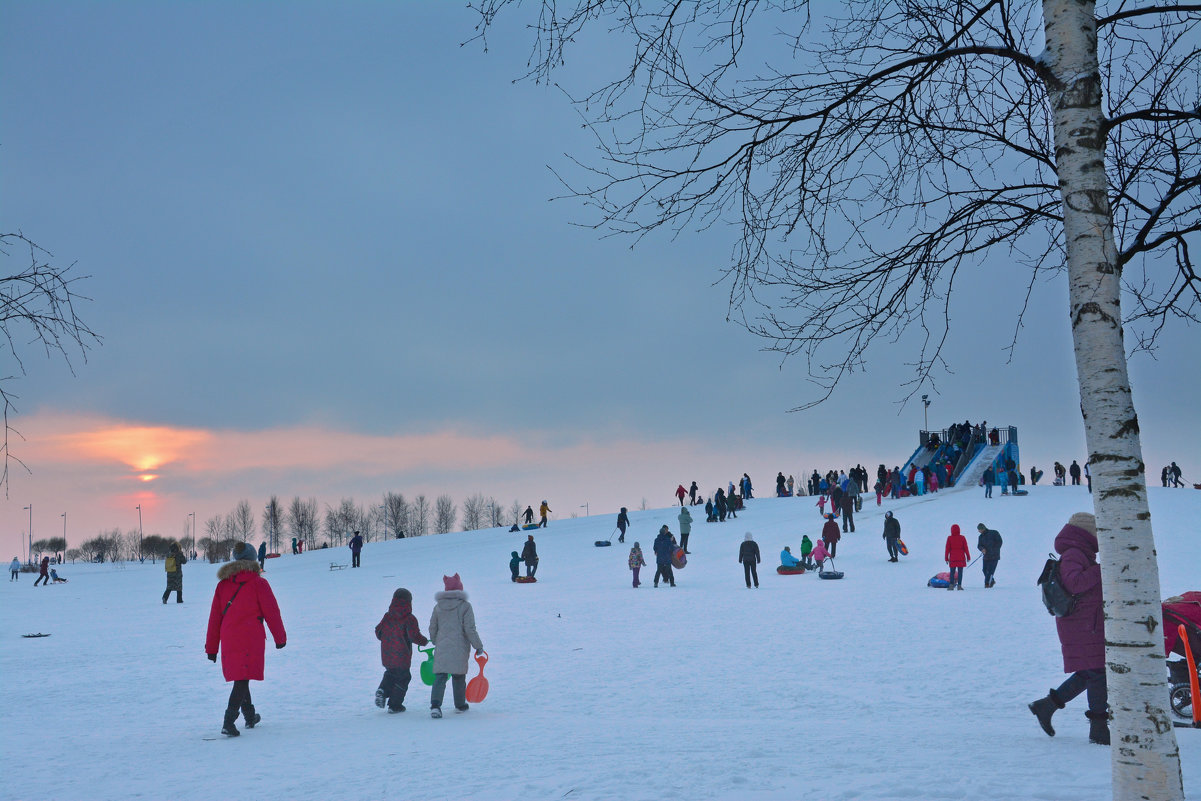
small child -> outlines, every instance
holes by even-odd
[[[633,547],[630,552],[628,564],[633,574],[633,587],[636,588],[640,586],[639,573],[641,567],[646,565],[639,543],[635,542]]]
[[[808,569],[812,569],[813,565],[811,558],[811,554],[813,550],[813,543],[807,535],[803,535],[801,546],[802,565]]]
[[[819,498],[816,504],[822,517],[826,517],[825,516],[824,506],[827,501],[827,496],[823,494]]]
[[[811,557],[815,566],[815,569],[820,570],[827,556],[827,552],[825,546],[824,541],[818,540],[813,546],[811,553]]]
[[[511,576],[511,581],[516,582],[519,574],[519,567],[523,560],[519,555],[517,551],[512,551],[511,554],[510,564]]]
[[[412,644],[425,645],[430,641],[420,632],[418,621],[412,613],[412,593],[404,588],[399,588],[394,593],[390,607],[374,630],[381,643],[381,659],[385,670],[383,678],[375,694],[375,706],[382,708],[387,704],[389,713],[397,713],[405,711],[403,703],[411,678]]]
[[[67,583],[67,579],[59,577],[55,569],[50,569],[50,576],[52,583]]]

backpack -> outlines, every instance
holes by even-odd
[[[1078,596],[1067,591],[1062,582],[1060,574],[1060,562],[1052,553],[1049,557],[1036,584],[1041,587],[1042,600],[1049,614],[1055,617],[1068,617],[1074,612]]]

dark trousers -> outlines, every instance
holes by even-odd
[[[680,548],[684,550],[687,554],[688,550],[688,544],[689,532],[681,532],[680,544]]]
[[[360,566],[360,553],[352,551],[352,567],[357,568]]]
[[[1108,704],[1107,699],[1107,681],[1104,669],[1092,669],[1074,672],[1061,685],[1056,691],[1064,705],[1086,690],[1089,710],[1094,713],[1106,713]]]
[[[534,577],[536,572],[539,559],[526,559],[526,577]]]
[[[540,518],[540,522],[539,527],[547,527],[547,522],[548,524],[547,518],[544,516]]]
[[[619,532],[620,530],[619,542],[624,543],[624,537],[627,529],[623,526],[618,526]]]
[[[837,540],[830,542],[825,543],[828,557],[836,557]]]
[[[752,586],[752,580],[755,587],[759,585],[757,574],[757,565],[752,561],[744,562],[744,577],[748,588]]]
[[[949,580],[949,586],[953,587],[957,586],[962,588],[962,581],[964,568],[952,566],[949,570],[950,579]]]
[[[412,676],[410,668],[387,668],[380,683],[379,688],[388,699],[388,707],[396,711],[402,706]]]
[[[889,555],[891,559],[897,559],[899,556],[898,542],[896,538],[886,538],[886,544]]]
[[[165,605],[171,593],[176,591],[177,597],[177,603],[182,603],[182,589],[179,587],[171,587],[169,586],[164,593],[162,597],[162,600]]]
[[[848,526],[851,533],[855,532],[853,516],[853,502],[849,502],[845,504],[843,511],[842,531],[847,534],[848,530]]]
[[[671,563],[665,564],[657,564],[657,567],[653,582],[654,586],[658,586],[659,581],[661,577],[670,584],[674,586],[675,582]]]
[[[519,568],[514,564],[511,568],[511,580],[516,581],[519,574]]]
[[[249,680],[234,680],[226,710],[236,710],[252,704],[251,694],[249,687]]]
[[[43,574],[38,577],[35,581],[34,586],[38,586],[39,583],[44,582],[47,586],[49,583],[49,578],[48,574]]]
[[[437,675],[431,691],[431,708],[441,708],[443,701],[447,680],[450,679],[452,684],[452,694],[456,709],[466,709],[465,691],[466,683],[465,674],[451,674],[441,673]]]
[[[632,586],[636,589],[640,584],[639,576],[640,568],[636,566],[632,568],[633,577]]]
[[[982,566],[986,587],[994,583],[994,574],[999,561],[999,559],[984,559],[982,562]]]

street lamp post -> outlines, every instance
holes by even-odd
[[[142,555],[142,541],[143,537],[142,528],[142,508],[139,503],[136,507],[138,512],[139,520],[139,561],[141,561]]]
[[[929,431],[928,420],[928,408],[931,404],[931,402],[928,395],[924,394],[921,397],[923,404],[925,430]]]
[[[29,564],[32,564],[32,502],[30,505],[22,509],[29,510],[28,544],[28,549],[27,560]]]
[[[590,516],[590,509],[589,504],[587,501],[585,504],[580,506],[579,508],[584,508],[585,510],[585,515],[586,517]]]
[[[65,552],[67,548],[67,513],[65,512],[60,515],[62,516],[64,525],[63,528],[64,533],[63,538],[64,542],[63,547],[64,551],[63,555],[65,559]]]
[[[193,512],[188,514],[191,518],[191,531],[193,543],[192,550],[194,555],[196,548],[196,524],[195,513]]]

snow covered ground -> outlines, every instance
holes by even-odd
[[[754,499],[738,519],[721,524],[694,523],[689,565],[678,573],[678,588],[652,588],[648,569],[641,589],[630,588],[628,541],[640,540],[650,562],[653,533],[666,521],[676,533],[676,508],[635,512],[626,546],[593,547],[612,532],[616,514],[553,522],[535,534],[541,558],[537,585],[512,585],[506,562],[527,536],[496,529],[366,545],[360,570],[331,571],[328,564],[350,562],[346,548],[272,559],[266,575],[277,594],[288,633],[286,650],[267,650],[267,681],[251,685],[263,723],[234,740],[218,735],[228,687],[202,650],[216,566],[193,561],[185,567],[184,605],[159,603],[165,583],[162,565],[64,565],[69,584],[33,589],[30,574],[5,585],[0,617],[0,670],[6,690],[0,749],[0,797],[23,799],[649,799],[1097,799],[1110,796],[1109,750],[1088,743],[1083,698],[1056,715],[1056,738],[1045,737],[1025,706],[1063,678],[1053,619],[1043,610],[1034,583],[1054,536],[1072,512],[1092,509],[1084,488],[1035,487],[1029,497],[984,499],[974,490],[892,502],[911,555],[888,564],[873,496],[839,549],[843,582],[774,574],[779,549],[821,529],[813,498]],[[428,717],[428,689],[415,676],[404,715],[389,715],[372,704],[382,669],[373,630],[397,586],[409,587],[423,632],[444,573],[461,573],[488,653],[489,698],[463,715]],[[1150,489],[1164,594],[1201,588],[1201,492]],[[966,593],[929,590],[951,523],[960,523],[975,553],[975,523],[997,528],[1006,540],[995,589],[983,590],[979,562],[967,571]],[[1188,796],[1201,799],[1201,732],[1178,730]],[[759,590],[746,590],[736,552],[746,531],[753,532],[764,553]]]

